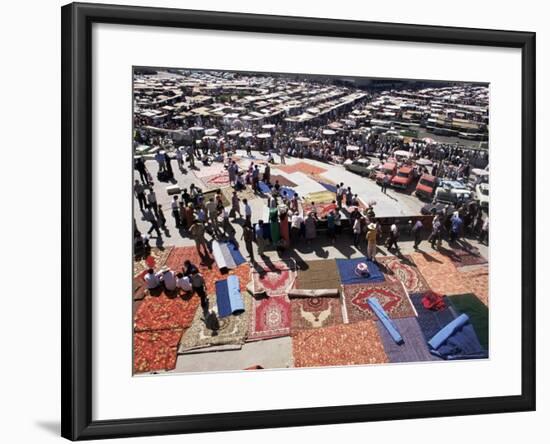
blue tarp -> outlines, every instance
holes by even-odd
[[[271,192],[271,188],[264,182],[263,181],[259,181],[258,183],[258,187],[261,193],[265,194],[269,194]]]
[[[336,193],[337,189],[335,185],[330,184],[322,182],[319,182],[320,186],[321,185],[329,191]]]
[[[367,302],[375,314],[379,319],[393,339],[397,344],[403,343],[403,339],[397,327],[389,317],[376,297],[371,297],[367,299]]]
[[[361,258],[351,259],[336,259],[336,261],[342,284],[346,285],[350,284],[371,283],[383,282],[385,279],[377,264],[369,260],[365,257]],[[360,263],[367,263],[370,274],[366,277],[356,273],[356,266]]]
[[[281,196],[285,196],[285,194],[288,199],[292,199],[297,193],[291,188],[284,186],[282,186],[279,191],[279,193]]]
[[[236,314],[236,313],[244,311],[244,305],[240,290],[240,285],[239,278],[236,276],[232,275],[228,277],[227,282],[231,312],[231,313]]]

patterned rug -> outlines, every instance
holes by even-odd
[[[159,331],[134,333],[133,342],[133,365],[134,373],[140,373],[170,370],[175,368],[177,356],[177,349],[183,330],[181,329],[176,329],[172,330],[167,330]]]
[[[314,330],[298,330],[292,337],[292,342],[295,367],[308,367],[377,364],[389,362],[374,321],[364,321],[353,324],[342,324],[325,327]]]
[[[385,282],[381,283],[345,285],[343,293],[348,319],[350,323],[366,320],[376,320],[377,318],[366,301],[370,297],[376,297],[390,318],[397,318],[410,317],[415,315],[414,310],[401,284],[397,282]]]
[[[404,342],[397,345],[387,330],[381,322],[376,323],[386,353],[388,357],[389,362],[418,362],[440,360],[429,352],[427,343],[421,330],[416,317],[406,317],[408,318],[394,319],[393,321],[402,337]]]
[[[336,204],[329,203],[321,204],[315,203],[315,212],[317,213],[317,217],[322,219],[327,217],[330,212],[336,210],[337,206]],[[306,202],[302,204],[302,207],[304,214],[308,214],[313,211],[313,205]]]
[[[196,295],[184,301],[181,297],[168,297],[164,292],[158,296],[146,296],[138,308],[134,320],[134,331],[139,332],[143,331],[166,330],[177,328],[186,328],[190,326],[200,303],[200,298]]]
[[[331,325],[341,324],[343,321],[341,307],[340,298],[328,297],[323,297],[315,298],[310,297],[306,298],[293,298],[290,300],[291,306],[291,332],[302,329],[308,329],[325,327]]]
[[[474,248],[475,249],[468,250],[457,248],[448,249],[446,248],[440,248],[440,252],[446,256],[449,257],[456,267],[460,267],[472,265],[476,265],[485,264],[488,262],[486,258],[481,255],[478,249]]]
[[[134,260],[133,267],[133,272],[134,276],[138,276],[149,268],[158,269],[164,265],[172,250],[172,247],[168,247],[161,249],[156,247],[152,247],[149,256],[145,258],[141,258],[137,260]]]
[[[204,313],[202,309],[197,310],[191,326],[185,333],[182,338],[179,349],[180,353],[191,349],[205,347],[232,344],[243,344],[248,331],[250,313],[252,305],[251,297],[246,292],[242,294],[246,311],[238,315],[232,315],[222,318],[216,317],[217,323],[216,335],[211,328],[212,324],[207,325],[204,317]],[[209,311],[218,314],[216,299],[215,295],[208,295]]]
[[[211,187],[215,187],[228,186],[230,183],[229,179],[229,175],[226,171],[222,173],[216,174],[211,176],[203,177],[202,180],[207,186]]]
[[[272,184],[275,184],[278,179],[280,185],[282,186],[291,187],[297,187],[297,184],[292,181],[286,177],[282,175],[279,175],[271,174],[270,180]]]
[[[314,175],[318,175],[326,172],[327,170],[324,168],[318,167],[314,165],[302,161],[291,165],[277,165],[277,168],[287,173],[301,172],[305,174]]]
[[[397,280],[403,283],[409,293],[418,292],[424,292],[430,289],[426,281],[414,263],[409,256],[404,256],[405,260],[401,260],[395,256],[390,256],[386,257],[381,257],[377,259],[385,267],[380,267],[388,280]]]
[[[434,291],[443,295],[450,294],[461,294],[470,292],[470,283],[464,278],[463,273],[459,272],[452,261],[445,255],[435,252],[431,252],[426,254],[418,253],[412,253],[411,256],[421,274],[425,279],[429,287]]]
[[[278,261],[269,266],[257,263],[252,273],[252,278],[254,283],[255,293],[258,293],[260,289],[264,289],[268,295],[279,295],[288,293],[288,290],[294,287],[297,274],[294,264]]]
[[[470,288],[469,292],[475,294],[479,300],[487,306],[489,305],[489,270],[488,266],[482,266],[473,270],[465,271],[460,273],[461,277],[469,284]]]
[[[276,295],[252,301],[253,307],[251,311],[248,337],[246,341],[252,341],[272,338],[290,335],[291,315],[290,301],[287,296],[283,295]]]
[[[297,275],[296,288],[303,289],[324,289],[339,288],[341,284],[338,270],[335,259],[328,259],[326,260],[319,260],[307,262],[308,269],[299,269]]]

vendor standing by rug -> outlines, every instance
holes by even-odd
[[[280,235],[284,242],[284,248],[288,248],[290,245],[290,232],[288,214],[288,210],[285,206],[279,213],[280,225]]]
[[[278,213],[278,208],[272,208],[269,210],[270,232],[273,245],[277,246],[279,242],[280,238],[280,229]]]
[[[375,256],[377,249],[376,243],[377,237],[377,227],[375,223],[370,223],[367,228],[368,228],[366,237],[367,241],[367,258],[372,261],[376,262]]]
[[[312,240],[316,238],[316,220],[312,212],[310,212],[306,218],[304,223],[305,225],[305,236],[307,243],[311,243]]]

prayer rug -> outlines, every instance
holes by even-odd
[[[301,161],[291,165],[277,165],[277,168],[287,173],[301,172],[305,174],[312,175],[316,175],[324,173],[327,171],[325,168],[318,167],[312,164]]]
[[[384,283],[344,285],[343,295],[348,317],[349,323],[358,322],[364,320],[376,320],[376,316],[370,307],[367,301],[368,297],[376,297],[391,319],[415,316],[415,312],[400,282],[382,282]]]
[[[251,341],[260,340],[290,335],[291,315],[290,301],[287,296],[283,295],[274,295],[252,301],[253,306],[250,317],[249,331],[247,341]]]
[[[270,178],[270,182],[274,185],[278,179],[280,185],[282,186],[291,187],[295,187],[298,185],[292,181],[285,176],[281,175],[276,175],[272,174]]]
[[[232,315],[222,318],[219,317],[216,295],[208,295],[209,307],[209,314],[206,318],[202,309],[197,310],[191,326],[182,337],[178,352],[182,353],[191,349],[231,344],[242,345],[248,332],[249,320],[252,304],[251,297],[247,293],[242,295],[245,308],[244,312],[237,315]]]
[[[161,268],[164,265],[172,250],[172,247],[168,247],[160,249],[156,247],[152,247],[148,256],[144,258],[139,258],[134,260],[133,271],[134,276],[137,276],[145,271],[150,268],[157,269]]]
[[[374,321],[364,321],[353,324],[344,324],[334,325],[313,330],[298,330],[292,337],[293,354],[295,367],[311,367],[373,364],[388,363],[388,358],[385,352],[376,326]]]
[[[437,311],[427,309],[423,306],[422,301],[424,294],[420,293],[417,293],[410,296],[412,302],[416,310],[418,323],[426,341],[428,341],[440,330],[455,318],[455,311],[449,306],[451,301],[446,297],[443,298],[446,305],[445,309]]]
[[[295,284],[297,274],[295,266],[293,263],[287,263],[280,261],[278,261],[268,265],[257,263],[252,273],[252,276],[254,284],[254,293],[258,293],[263,289],[269,295],[277,295],[286,294]]]
[[[300,289],[321,289],[340,288],[341,283],[337,265],[335,259],[328,259],[326,260],[319,260],[307,262],[307,268],[298,270],[297,275],[296,287]]]
[[[396,343],[381,322],[377,322],[378,330],[386,353],[388,357],[389,362],[417,362],[439,360],[430,353],[427,343],[421,330],[416,317],[409,317],[405,318],[397,319],[392,320],[403,339],[403,344]]]
[[[165,330],[177,328],[186,328],[190,326],[200,303],[199,297],[195,295],[185,300],[180,297],[169,297],[164,292],[157,296],[146,296],[138,308],[134,320],[134,330],[137,332],[159,330]]]
[[[464,274],[459,272],[451,260],[446,256],[440,253],[434,252],[428,253],[412,253],[411,256],[419,271],[426,281],[431,290],[444,295],[449,294],[458,294],[471,293],[470,288],[471,284],[464,278]]]
[[[411,260],[410,256],[404,256],[404,261],[395,256],[379,257],[378,261],[383,265],[382,270],[388,280],[398,280],[403,283],[407,291],[410,293],[424,292],[430,289],[426,281],[416,266]]]
[[[489,289],[489,271],[488,266],[482,266],[472,270],[460,272],[461,277],[469,284],[470,288],[468,292],[476,295],[478,299],[482,302],[488,307],[489,303],[488,299],[489,295],[488,291]]]
[[[175,368],[177,356],[177,349],[183,330],[181,329],[134,333],[133,342],[133,363],[134,373],[140,373],[171,370]]]
[[[290,302],[291,306],[291,331],[324,327],[331,325],[340,324],[343,322],[341,307],[339,297],[307,297],[305,298],[291,298]]]
[[[365,257],[360,258],[348,259],[336,259],[336,262],[342,284],[346,285],[351,284],[363,284],[381,282],[385,282],[385,277],[377,264],[369,260]],[[356,267],[362,263],[367,263],[369,272],[368,275],[362,275],[356,272]]]
[[[482,256],[477,248],[474,248],[469,250],[458,248],[447,249],[445,248],[440,248],[440,252],[451,259],[456,267],[460,267],[472,265],[476,265],[485,264],[488,262],[486,258]]]
[[[488,350],[489,346],[489,308],[473,294],[464,294],[462,295],[453,295],[448,296],[449,301],[458,313],[465,313],[469,317],[480,343],[485,350]]]

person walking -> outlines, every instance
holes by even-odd
[[[172,215],[175,221],[175,224],[176,228],[179,228],[181,224],[180,212],[179,209],[178,200],[178,196],[174,196],[172,201],[171,203]]]
[[[479,236],[479,243],[484,244],[488,245],[489,222],[490,221],[488,217],[484,220]]]
[[[195,242],[196,248],[198,253],[202,256],[201,247],[203,247],[204,251],[204,256],[209,256],[209,252],[207,244],[205,238],[205,227],[203,223],[195,219],[195,220],[189,229],[191,235]]]
[[[390,176],[386,173],[385,172],[381,185],[381,191],[385,194],[387,194],[387,189],[390,183]]]
[[[140,178],[143,184],[145,185],[149,185],[149,175],[144,161],[142,157],[139,157],[135,162],[135,169],[139,172]]]
[[[245,245],[245,247],[248,253],[250,260],[251,263],[255,263],[253,248],[254,232],[252,228],[251,224],[247,223],[246,222],[243,228],[243,233],[240,239],[244,239]]]
[[[160,227],[164,230],[166,230],[166,218],[162,209],[162,205],[159,204],[157,207],[157,213],[158,223]]]
[[[166,170],[165,157],[163,152],[159,151],[155,154],[155,160],[157,161],[159,172],[162,172]]]
[[[192,287],[193,293],[195,293],[199,296],[201,306],[204,310],[208,305],[207,292],[206,285],[205,281],[201,273],[195,268],[192,273],[190,278]]]
[[[157,221],[154,216],[152,211],[148,208],[145,212],[144,215],[144,219],[149,222],[151,225],[147,233],[150,235],[154,230],[156,233],[158,238],[162,238],[162,236]]]
[[[397,226],[395,223],[391,225],[389,234],[387,247],[389,251],[393,246],[396,250],[400,250],[397,242],[399,238],[399,231]]]
[[[328,237],[333,245],[335,242],[335,211],[331,210],[327,216],[327,231]]]
[[[376,257],[377,245],[376,243],[377,239],[377,228],[376,224],[371,222],[367,227],[368,231],[366,236],[367,242],[367,258],[372,261],[376,263],[375,255]]]
[[[148,207],[152,209],[156,217],[158,218],[158,211],[156,193],[151,189],[147,195],[147,199]]]
[[[450,241],[450,243],[454,243],[455,242],[459,239],[463,222],[457,210],[453,215],[451,219]]]
[[[422,236],[423,226],[421,220],[417,220],[415,224],[413,225],[412,230],[412,234],[414,238],[414,249],[417,250],[422,240]]]
[[[360,244],[361,228],[361,218],[357,216],[354,220],[352,228],[354,241],[354,246],[358,249]]]
[[[138,201],[140,208],[142,212],[148,207],[145,195],[145,186],[138,181],[140,180],[135,180],[134,187],[134,193]]]
[[[432,230],[429,239],[432,249],[436,249],[435,245],[437,241],[438,248],[440,245],[441,247],[441,236],[442,226],[441,222],[438,217],[435,217],[432,223]]]
[[[184,152],[183,147],[179,147],[176,151],[176,158],[179,170],[182,171],[184,171],[185,167],[184,162]]]
[[[264,256],[265,247],[267,242],[264,236],[264,224],[263,220],[259,220],[258,223],[255,228],[255,236],[256,242],[258,246],[258,253],[260,256]]]
[[[237,213],[241,218],[242,216],[240,210],[240,200],[238,196],[236,191],[233,191],[231,199],[231,205],[230,216],[232,213],[232,216],[235,220]]]
[[[252,211],[247,199],[246,198],[242,200],[244,207],[245,223],[252,225],[251,224]]]

